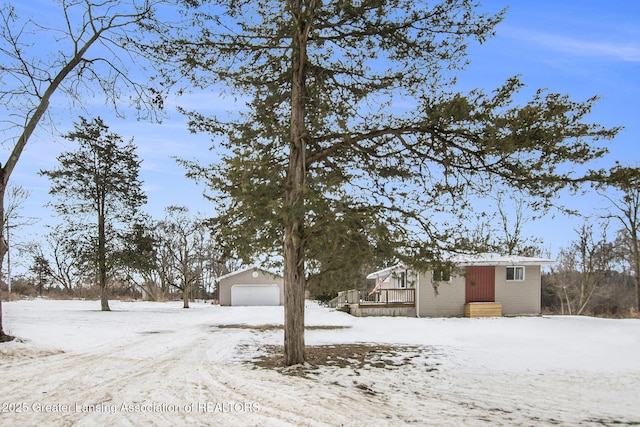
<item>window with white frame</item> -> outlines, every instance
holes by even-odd
[[[399,273],[398,272],[396,279],[396,288],[406,288],[406,273],[407,272],[403,271]]]
[[[523,266],[509,266],[507,267],[506,268],[506,280],[509,281],[523,281],[524,279],[524,274],[525,270]]]

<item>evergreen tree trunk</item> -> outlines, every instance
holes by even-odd
[[[98,260],[98,269],[101,303],[101,311],[110,311],[108,300],[107,277],[106,254],[105,220],[104,213],[100,213],[98,217]]]
[[[284,286],[285,290],[284,349],[284,362],[286,366],[304,363],[305,359],[304,326],[304,308],[306,279],[305,275],[304,200],[304,192],[306,168],[306,140],[308,136],[305,120],[306,80],[306,47],[312,16],[307,16],[313,9],[313,1],[305,13],[301,0],[293,2],[292,13],[295,25],[293,38],[292,61],[293,78],[292,79],[289,160],[285,188],[285,204],[287,212],[287,221],[284,231]]]
[[[300,235],[301,227],[288,226],[285,231],[284,256],[285,260],[284,269],[285,318],[284,323],[284,362],[286,366],[305,363],[304,318],[305,285],[304,262],[304,246]]]
[[[110,311],[110,309],[108,301],[108,293],[106,283],[100,285],[101,291],[100,296],[101,294],[101,311]]]
[[[182,258],[181,265],[183,281],[183,308],[187,309],[189,308],[190,288],[190,276],[188,272],[189,265],[188,262],[188,245],[187,241],[186,236],[183,236],[182,243],[182,249],[184,252],[181,258]]]
[[[183,284],[183,308],[187,309],[190,308],[189,301],[189,286],[187,282],[185,281]]]

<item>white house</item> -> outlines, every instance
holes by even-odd
[[[417,272],[402,265],[392,267],[369,274],[366,278],[376,280],[375,293],[389,293],[388,289],[406,289],[407,298],[404,303],[416,309],[406,312],[422,317],[470,316],[529,315],[538,315],[541,311],[541,266],[553,264],[554,260],[510,255],[486,254],[476,255],[456,255],[449,260],[456,266],[452,272],[434,271]],[[392,308],[393,302],[389,298],[383,297],[371,302],[371,307],[381,302]],[[361,315],[366,315],[367,302],[363,301],[358,308],[354,307],[357,313],[359,308]],[[378,308],[374,312],[378,314],[383,312]]]

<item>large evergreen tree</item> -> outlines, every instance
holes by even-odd
[[[284,361],[288,365],[304,362],[304,302],[310,250],[324,246],[330,251],[336,219],[355,224],[360,217],[372,225],[358,229],[365,235],[375,229],[369,242],[383,241],[399,257],[414,264],[436,263],[443,251],[459,249],[458,229],[475,200],[501,184],[517,189],[545,204],[563,187],[600,177],[596,172],[573,173],[573,164],[583,164],[606,153],[592,141],[615,136],[617,130],[583,122],[596,98],[577,103],[563,95],[538,91],[522,106],[513,99],[524,85],[515,77],[490,93],[477,90],[466,94],[454,92],[455,73],[464,67],[467,43],[489,38],[504,14],[484,14],[472,0],[444,0],[437,2],[406,0],[298,0],[264,1],[222,0],[212,3],[192,0],[185,3],[198,7],[194,22],[176,42],[163,44],[162,56],[182,61],[182,74],[192,76],[196,85],[223,88],[248,97],[247,108],[229,119],[191,113],[193,130],[205,130],[222,137],[222,162],[211,167],[189,163],[193,175],[207,180],[220,203],[217,221],[235,240],[235,249],[244,255],[277,254],[283,258],[285,289],[285,322]],[[382,229],[386,230],[383,240],[375,238]]]
[[[51,179],[51,194],[58,197],[54,205],[57,212],[66,219],[70,233],[76,238],[76,246],[83,261],[93,266],[101,292],[101,309],[109,312],[107,280],[120,249],[118,243],[121,237],[127,235],[128,229],[138,224],[139,209],[146,201],[146,197],[142,190],[142,183],[138,177],[141,162],[135,153],[136,147],[131,141],[125,145],[119,135],[108,132],[108,128],[99,117],[90,122],[81,117],[80,123],[75,124],[75,130],[66,135],[67,139],[78,143],[77,150],[64,153],[58,156],[59,168],[40,172]]]

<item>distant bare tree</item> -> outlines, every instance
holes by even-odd
[[[551,269],[553,278],[551,285],[560,301],[562,313],[574,314],[579,315],[584,313],[596,291],[604,285],[607,275],[612,269],[616,259],[616,253],[614,249],[614,244],[607,239],[607,224],[600,225],[600,235],[594,233],[593,225],[586,223],[577,231],[578,237],[568,247],[561,250],[557,265]]]
[[[542,251],[541,246],[542,242],[539,237],[525,235],[525,225],[535,220],[537,216],[533,213],[535,209],[529,207],[526,196],[518,192],[503,190],[491,195],[489,199],[491,206],[476,216],[474,221],[471,217],[468,222],[477,224],[465,234],[466,243],[460,242],[461,246],[465,246],[474,251],[481,251],[496,252],[510,255],[539,256]]]
[[[534,210],[528,210],[525,196],[521,194],[502,192],[495,197],[499,225],[500,229],[498,233],[498,245],[500,249],[510,255],[534,256],[538,254],[541,242],[539,238],[535,237],[528,237],[524,235],[524,225],[536,219],[531,213]],[[513,205],[510,211],[507,203]]]
[[[163,242],[165,249],[171,256],[175,273],[175,277],[180,283],[173,283],[183,291],[183,308],[189,308],[189,301],[192,297],[193,287],[201,278],[198,270],[200,255],[198,251],[205,227],[203,221],[189,216],[189,209],[183,206],[171,206],[166,209],[166,218],[160,223],[158,228],[163,232]]]
[[[74,256],[71,250],[73,243],[69,238],[62,226],[56,226],[45,238],[48,248],[48,252],[52,258],[50,262],[50,277],[53,284],[59,285],[69,293],[73,291],[76,285],[76,281],[79,276],[85,276],[78,269],[78,264],[74,262]],[[34,256],[45,256],[44,252],[41,247],[38,247],[38,253]]]
[[[638,168],[624,168],[620,167],[613,170],[612,177],[612,188],[618,190],[617,197],[605,192],[600,194],[611,203],[612,209],[606,216],[617,220],[622,227],[622,238],[620,241],[624,246],[625,250],[623,252],[625,261],[628,262],[634,274],[635,304],[636,311],[640,313],[640,181],[638,178]]]
[[[9,250],[11,246],[15,246],[15,242],[11,239],[11,235],[21,228],[27,226],[35,224],[38,219],[30,217],[24,217],[21,213],[24,203],[30,197],[31,193],[29,190],[21,186],[9,185],[6,192],[8,202],[5,211],[5,226],[7,249],[6,257],[7,259],[7,267],[6,280],[8,292],[11,292],[11,259]]]

